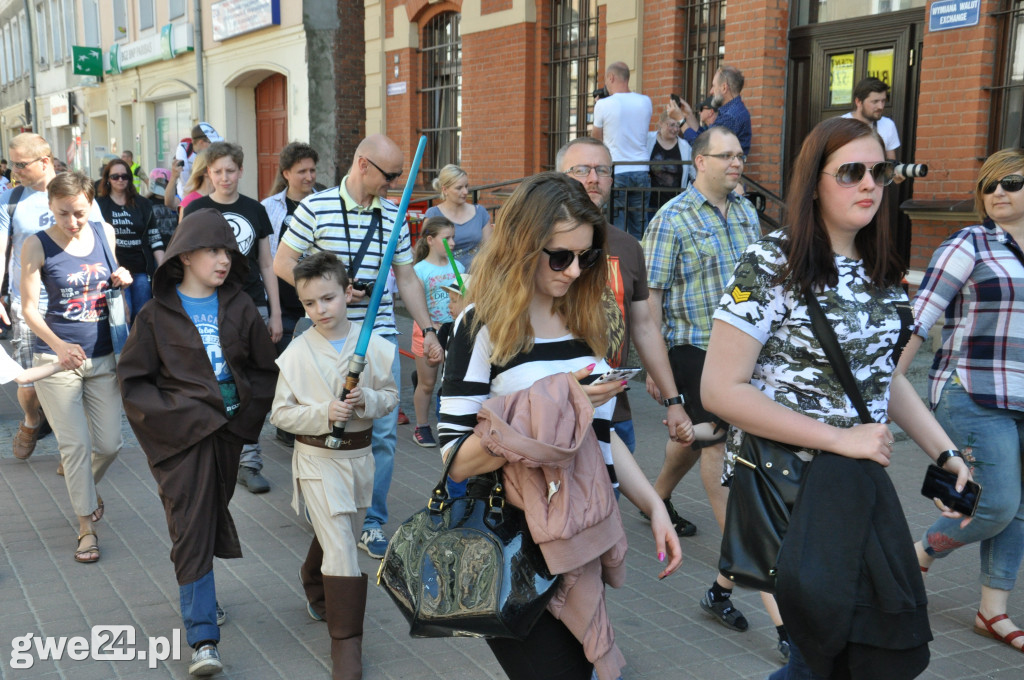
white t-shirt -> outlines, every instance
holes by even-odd
[[[183,198],[186,194],[185,188],[191,173],[193,162],[196,156],[196,152],[189,153],[187,143],[181,142],[176,146],[174,163],[183,161],[184,165],[176,183],[176,193],[179,198]]]
[[[901,144],[896,126],[893,120],[887,117],[883,116],[877,122],[874,127],[883,141],[886,151],[891,151],[899,148]],[[853,118],[853,113],[850,112],[843,115],[844,118]]]
[[[596,101],[594,109],[594,128],[602,128],[604,144],[608,147],[614,162],[649,160],[649,153],[647,149],[647,137],[653,112],[651,100],[645,95],[633,92],[623,92],[614,94]],[[641,165],[616,165],[616,173],[633,172],[648,172],[648,164]]]

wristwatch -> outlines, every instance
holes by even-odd
[[[936,464],[939,468],[943,468],[945,464],[949,459],[954,457],[958,458],[962,458],[962,455],[960,451],[953,449],[944,451],[937,457]]]
[[[436,336],[437,332],[437,329],[433,327],[426,327],[422,329],[424,335],[429,332],[433,332]]]
[[[677,396],[669,398],[663,400],[663,404],[666,408],[675,405],[683,405],[684,401],[682,395],[677,395]]]

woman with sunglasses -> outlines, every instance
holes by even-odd
[[[507,482],[527,469],[525,462],[509,460],[486,442],[490,429],[477,427],[477,417],[488,398],[520,394],[568,371],[577,379],[568,383],[570,394],[592,404],[579,414],[570,399],[560,417],[597,436],[585,459],[595,472],[593,478],[562,485],[552,482],[536,503],[567,508],[568,544],[587,526],[589,541],[601,535],[613,549],[583,565],[584,578],[574,569],[563,579],[561,588],[577,588],[598,578],[589,604],[595,617],[571,604],[558,593],[526,640],[488,639],[488,645],[511,680],[590,680],[595,669],[599,680],[616,680],[625,662],[616,646],[604,606],[604,582],[619,584],[621,521],[615,502],[614,482],[631,501],[650,515],[659,559],[670,558],[660,577],[668,576],[681,562],[679,544],[665,507],[624,445],[609,429],[615,396],[624,388],[623,380],[594,384],[595,374],[610,370],[604,358],[609,343],[606,316],[598,312],[606,285],[605,220],[580,183],[560,173],[547,172],[526,179],[501,208],[492,237],[476,258],[479,273],[473,276],[468,293],[469,304],[456,321],[448,348],[443,382],[439,430],[443,456],[457,455],[450,474],[455,482],[501,469]],[[609,513],[597,527],[580,518],[582,489],[591,490],[588,508],[607,507]],[[559,541],[552,541],[544,552],[550,567]],[[578,625],[581,620],[593,623],[590,634]],[[544,448],[558,445],[544,438]]]
[[[1024,557],[1024,482],[1021,475],[1024,450],[1024,339],[1024,203],[1024,150],[1007,148],[991,155],[982,166],[975,193],[975,208],[983,223],[955,232],[942,243],[933,256],[914,302],[914,332],[898,368],[905,372],[933,325],[942,318],[941,342],[929,373],[929,398],[938,421],[961,446],[983,491],[974,519],[966,525],[943,516],[933,523],[915,545],[922,572],[927,572],[935,559],[945,557],[966,544],[981,542],[981,599],[972,630],[1024,652],[1024,633],[1007,616],[1007,605]]]
[[[912,540],[891,481],[873,465],[888,466],[895,441],[887,423],[895,420],[933,460],[954,447],[904,375],[893,372],[905,327],[897,306],[908,301],[900,284],[904,271],[883,202],[883,188],[892,182],[893,170],[878,136],[866,123],[837,117],[818,124],[806,138],[795,164],[786,201],[789,226],[750,246],[740,261],[714,318],[701,387],[705,407],[733,425],[727,443],[727,464],[730,474],[745,433],[795,446],[801,459],[812,460],[822,452],[830,452],[806,471],[797,513],[813,508],[814,524],[834,531],[803,544],[802,558],[812,565],[795,580],[779,570],[777,598],[791,644],[788,665],[771,676],[771,680],[863,677],[897,679],[916,677],[927,665],[930,634],[923,583],[912,550]],[[875,423],[862,424],[813,332],[804,293],[813,292],[836,335]],[[961,489],[969,476],[962,458],[943,458],[946,469],[956,472]],[[826,483],[815,484],[811,472],[833,472]],[[870,580],[880,569],[890,580]],[[898,509],[879,518],[877,508]]]
[[[132,321],[140,309],[152,296],[151,275],[163,261],[165,245],[155,220],[152,205],[149,200],[138,194],[134,186],[132,172],[126,161],[115,158],[105,165],[99,185],[96,200],[105,221],[114,227],[117,240],[115,254],[119,263],[131,273],[133,281],[124,291]]]
[[[492,227],[489,213],[483,206],[466,202],[469,196],[469,183],[467,173],[458,166],[449,163],[443,167],[433,182],[434,189],[440,191],[443,200],[438,205],[429,207],[425,214],[425,219],[439,216],[445,218],[455,226],[455,241],[452,254],[468,271],[474,257],[491,233]]]

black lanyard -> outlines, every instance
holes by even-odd
[[[383,228],[378,229],[382,221],[380,208],[374,208],[370,224],[366,227],[367,231],[354,258],[350,262],[348,269],[348,276],[351,281],[356,281],[356,276],[375,232],[378,234],[379,250],[378,255],[382,258],[384,253],[383,236]],[[342,200],[342,214],[346,235],[346,241],[350,248],[352,242],[349,223],[347,217],[348,211]]]

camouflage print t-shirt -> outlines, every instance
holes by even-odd
[[[856,410],[844,391],[813,332],[806,306],[799,294],[773,283],[786,260],[777,243],[768,239],[785,238],[785,231],[772,234],[748,248],[738,264],[714,318],[724,321],[757,339],[763,345],[750,382],[779,404],[837,427],[849,427],[860,423]],[[883,290],[872,286],[861,263],[836,254],[835,259],[839,274],[838,286],[821,291],[817,298],[838,339],[874,421],[886,423],[890,381],[895,365],[892,353],[900,338],[901,323],[896,304],[908,302],[900,285]],[[733,459],[740,447],[743,433],[732,427],[727,443],[726,478],[731,476]],[[803,451],[801,457],[808,459],[815,451]]]

